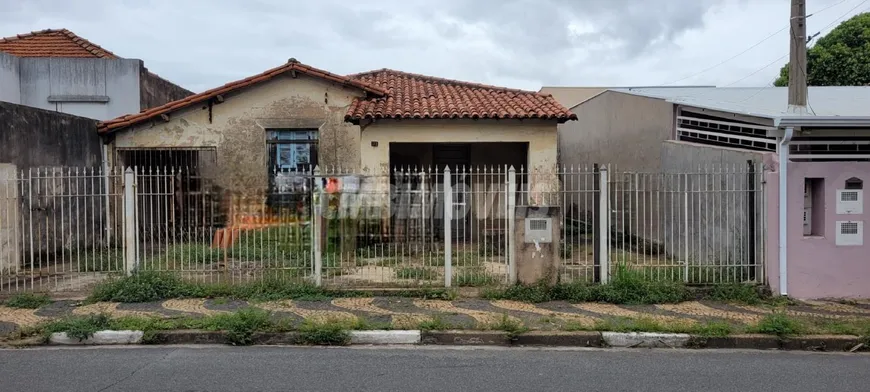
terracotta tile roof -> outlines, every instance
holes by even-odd
[[[560,104],[552,96],[534,92],[459,81],[403,72],[387,69],[372,71],[348,76],[350,77],[386,89],[388,93],[385,97],[358,99],[354,101],[345,117],[345,121],[358,122],[363,119],[378,119],[382,118],[409,119],[413,118],[426,119],[430,118],[451,119],[457,118],[488,119],[550,119],[562,122],[577,119],[576,115]]]
[[[63,57],[86,58],[107,58],[112,59],[119,58],[115,54],[65,29],[47,29],[0,39],[0,51],[21,57]]]
[[[335,74],[300,63],[296,60],[291,58],[288,63],[244,79],[228,83],[222,86],[150,109],[137,114],[127,115],[100,123],[97,130],[102,133],[109,132],[158,117],[164,114],[199,103],[206,102],[218,96],[252,85],[270,80],[274,77],[290,71],[294,71],[314,77],[320,78],[334,82],[359,88],[375,96],[382,96],[387,93],[384,89],[370,85],[362,81]]]

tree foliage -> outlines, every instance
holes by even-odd
[[[814,86],[862,86],[870,84],[870,13],[862,13],[842,23],[827,35],[818,40],[816,44],[807,51],[807,84]],[[789,78],[789,67],[787,63],[780,71],[780,75],[773,84],[776,86],[787,86]]]

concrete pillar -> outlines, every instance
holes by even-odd
[[[17,167],[12,164],[0,164],[0,274],[14,274],[18,272],[21,264],[21,242],[20,227],[21,221],[19,211],[20,202],[19,197],[17,175]]]
[[[551,285],[555,284],[558,280],[560,236],[562,219],[561,209],[557,207],[516,207],[514,229],[515,259],[518,282],[522,284],[535,284],[541,282]]]

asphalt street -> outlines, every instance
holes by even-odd
[[[577,349],[481,348],[453,348],[435,347],[389,348],[360,347],[348,348],[164,346],[160,347],[64,348],[44,348],[20,350],[0,350],[0,391],[486,391],[791,391],[867,391],[870,386],[870,355],[790,352],[733,351]]]

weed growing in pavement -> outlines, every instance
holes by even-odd
[[[756,286],[736,283],[731,284],[727,284],[717,285],[713,287],[709,295],[709,299],[718,301],[740,303],[750,305],[755,305],[761,303],[763,299]]]
[[[39,293],[23,293],[12,296],[2,304],[8,307],[24,309],[36,309],[49,304],[52,302],[48,295]]]
[[[53,333],[65,332],[68,337],[76,339],[80,341],[87,339],[92,336],[96,331],[111,329],[111,320],[109,316],[105,314],[95,314],[97,315],[77,316],[73,316],[52,321],[43,326],[42,330],[47,336]]]
[[[482,329],[488,329],[502,331],[507,332],[510,336],[514,336],[522,333],[528,331],[528,328],[520,321],[514,318],[509,317],[507,314],[502,314],[502,317],[496,322],[490,325],[484,325]]]
[[[532,285],[517,285],[502,289],[493,289],[483,292],[484,299],[505,299],[537,303],[558,300],[573,302],[604,302],[618,304],[644,304],[675,303],[688,300],[691,296],[687,287],[682,282],[660,281],[649,280],[639,273],[631,270],[624,266],[619,266],[609,284],[601,285],[590,285],[583,283],[560,284],[549,286],[543,283]]]
[[[766,315],[756,325],[749,328],[750,332],[775,335],[782,337],[789,336],[798,335],[806,331],[806,327],[803,322],[790,317],[783,312],[777,312]]]
[[[300,343],[311,345],[320,345],[335,346],[348,345],[350,342],[350,334],[345,324],[338,322],[325,322],[321,323],[308,321],[307,320],[300,325],[298,330]]]
[[[450,324],[444,321],[440,315],[433,315],[432,318],[421,321],[418,325],[418,329],[426,331],[434,330],[435,331],[441,331],[450,329],[454,329]]]

